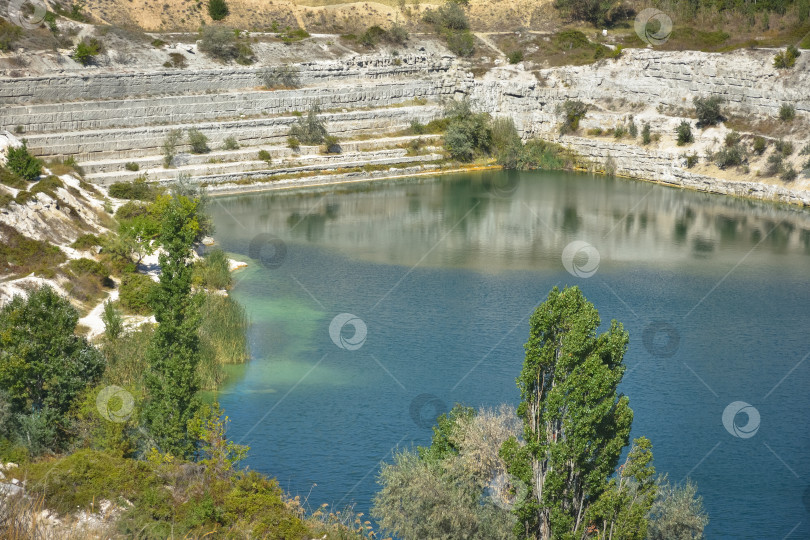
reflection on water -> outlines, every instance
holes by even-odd
[[[488,172],[292,193],[269,193],[216,199],[211,206],[221,246],[250,265],[238,273],[232,295],[246,306],[252,322],[249,334],[252,362],[228,369],[232,379],[219,398],[232,419],[230,436],[253,447],[247,465],[278,477],[283,488],[309,498],[309,506],[354,504],[367,516],[380,460],[390,460],[392,449],[430,443],[429,417],[458,401],[476,407],[518,402],[515,380],[522,365],[529,315],[552,287],[577,284],[597,307],[604,322],[620,319],[631,336],[622,391],[628,395],[635,414],[633,436],[646,435],[653,441],[656,468],[676,482],[688,476],[696,480],[711,518],[707,538],[758,538],[810,538],[810,510],[804,501],[810,482],[810,337],[810,213],[802,209],[685,191],[639,182],[576,174]],[[740,401],[752,404],[762,419],[755,436],[740,439],[725,428],[721,417],[729,404]],[[330,323],[341,313],[351,313],[367,325],[367,340],[356,350],[341,349],[329,335]],[[287,245],[283,256],[256,253],[255,242],[278,237]]]

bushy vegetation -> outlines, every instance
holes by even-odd
[[[95,63],[97,56],[103,53],[105,49],[103,43],[96,38],[90,37],[85,37],[77,44],[72,56],[79,63],[84,66],[87,66]]]
[[[361,44],[367,47],[374,47],[382,42],[399,45],[404,45],[408,38],[408,32],[402,25],[394,24],[387,30],[377,25],[374,25],[365,30],[361,35],[357,37],[357,41]]]
[[[779,117],[781,121],[786,122],[790,122],[794,120],[796,115],[795,108],[792,104],[787,103],[780,105],[779,113]]]
[[[3,223],[0,223],[0,268],[0,274],[24,275],[32,272],[45,277],[53,277],[55,267],[64,262],[66,258],[63,252],[57,247],[44,242],[29,238],[21,234],[15,229]]]
[[[780,51],[775,55],[773,63],[774,67],[778,69],[790,69],[794,67],[797,59],[800,55],[799,50],[794,46],[790,44],[784,51]]]
[[[7,160],[6,167],[14,174],[25,180],[32,181],[39,177],[42,172],[42,161],[30,154],[27,147],[27,141],[23,140],[21,146],[15,147],[9,146],[7,150]]]
[[[248,41],[242,37],[240,32],[225,26],[204,26],[200,33],[199,50],[217,60],[224,62],[235,61],[240,64],[247,65],[254,62],[254,57],[253,52]]]
[[[208,11],[209,15],[213,20],[218,21],[223,20],[229,13],[229,9],[225,0],[209,0],[208,5]]]
[[[746,155],[745,150],[740,143],[735,143],[724,147],[714,154],[715,164],[721,169],[725,169],[729,167],[742,165],[746,160]]]
[[[175,158],[177,150],[177,146],[182,139],[182,130],[174,129],[168,132],[162,145],[163,163],[164,168],[168,168],[172,167],[174,158]]]
[[[691,128],[691,122],[684,120],[676,127],[676,136],[677,144],[680,146],[694,142],[694,139]]]
[[[102,242],[100,238],[95,234],[87,233],[88,234],[83,234],[76,239],[71,245],[74,249],[83,250],[90,249],[94,247],[101,246]]]
[[[297,67],[286,64],[281,66],[268,67],[260,72],[259,77],[264,87],[268,89],[294,89],[300,87],[300,74]]]
[[[767,147],[767,143],[763,136],[755,136],[753,140],[753,145],[752,147],[754,152],[758,155],[762,155]]]
[[[140,176],[133,181],[129,182],[116,182],[109,186],[109,195],[114,198],[121,199],[152,202],[163,190],[156,185],[148,182],[146,176]]]
[[[272,164],[272,157],[269,151],[263,149],[258,152],[257,156],[259,160],[264,161],[268,164]],[[290,145],[291,148],[294,148],[298,146],[297,142],[294,146]]]
[[[560,129],[561,134],[573,133],[578,130],[580,120],[584,117],[587,112],[587,107],[583,102],[576,100],[566,100],[562,107],[563,117],[563,122]]]
[[[715,95],[710,97],[695,97],[693,100],[698,121],[698,127],[702,127],[715,125],[725,120],[720,107],[724,102],[723,98]]]
[[[187,136],[188,142],[191,148],[191,152],[195,154],[201,154],[211,152],[208,144],[209,138],[195,128],[188,129]]]
[[[121,307],[128,313],[142,315],[147,315],[151,313],[150,300],[154,292],[155,287],[155,283],[150,276],[136,273],[127,273],[122,276],[119,292],[119,296]]]
[[[321,111],[319,104],[315,103],[311,107],[305,117],[299,117],[289,130],[288,137],[293,138],[299,143],[313,145],[317,145],[323,143],[328,133],[323,123],[318,117]],[[290,145],[291,149],[294,146]]]
[[[448,1],[437,9],[429,9],[423,13],[423,20],[434,27],[435,31],[444,38],[449,49],[455,54],[462,57],[469,57],[475,52],[475,38],[470,31],[470,27],[465,10],[461,2]]]
[[[216,290],[229,288],[231,284],[231,277],[229,267],[229,260],[222,249],[216,248],[207,253],[203,258],[194,263],[194,270],[192,279],[192,283],[197,287]]]
[[[124,166],[127,171],[135,172],[139,170],[140,167],[139,167],[138,163],[134,162],[126,162]]]
[[[650,144],[652,139],[651,134],[651,128],[649,123],[644,123],[642,129],[641,138],[642,136],[642,144],[646,145]]]
[[[13,50],[17,41],[22,35],[22,28],[5,20],[5,19],[0,18],[0,51],[7,52]]]
[[[445,147],[452,158],[462,161],[471,161],[475,155],[485,155],[489,153],[492,141],[492,134],[489,125],[489,115],[485,113],[473,113],[467,100],[460,102],[452,102],[445,111],[445,116],[448,120],[447,128],[444,137]]]

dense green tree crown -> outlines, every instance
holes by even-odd
[[[515,441],[507,441],[502,450],[512,473],[529,486],[532,494],[516,510],[521,522],[518,526],[521,538],[580,538],[595,518],[590,508],[610,489],[609,479],[614,474],[622,449],[628,444],[633,415],[628,398],[618,393],[617,389],[625,369],[622,360],[628,344],[628,336],[620,323],[613,321],[608,331],[600,335],[596,333],[600,320],[597,311],[576,286],[559,291],[556,286],[530,319],[530,333],[523,370],[517,380],[522,399],[517,413],[523,419],[525,446],[518,446]]]
[[[198,298],[191,295],[192,266],[190,258],[193,243],[200,232],[199,210],[200,200],[180,195],[158,198],[160,213],[160,228],[157,238],[164,251],[159,256],[161,271],[160,282],[154,293],[152,300],[158,325],[147,355],[149,366],[144,379],[148,397],[144,412],[144,418],[159,451],[187,459],[194,453],[194,445],[186,427],[199,408],[197,366],[199,359],[200,345],[197,330],[201,320]]]
[[[78,319],[78,312],[67,300],[47,286],[32,292],[27,299],[17,295],[0,310],[0,388],[4,388],[7,412],[11,417],[0,426],[0,435],[16,438],[34,454],[58,450],[67,439],[69,419],[68,414],[78,396],[86,385],[98,379],[104,370],[104,360],[101,354],[82,337],[75,336],[74,332]]]

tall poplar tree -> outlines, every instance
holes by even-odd
[[[530,319],[530,332],[523,369],[517,380],[522,399],[517,413],[523,419],[525,446],[512,437],[502,445],[501,454],[508,464],[509,472],[528,486],[529,494],[514,508],[519,520],[515,533],[520,538],[563,539],[637,537],[623,532],[632,529],[631,520],[640,530],[647,530],[645,517],[654,496],[651,444],[640,438],[618,476],[614,476],[622,449],[628,444],[633,415],[628,398],[616,391],[625,370],[622,360],[628,344],[628,335],[619,322],[612,321],[608,331],[600,335],[595,332],[600,324],[599,313],[576,286],[559,291],[556,286]]]
[[[152,299],[158,325],[147,354],[148,368],[144,380],[148,395],[144,410],[144,418],[151,437],[157,443],[159,451],[178,457],[189,458],[194,454],[194,443],[188,432],[188,421],[194,417],[200,405],[197,395],[199,388],[197,373],[200,345],[197,331],[200,323],[200,307],[191,293],[191,252],[194,241],[200,233],[199,199],[176,194],[172,197],[162,196],[155,203],[160,210],[161,222],[158,240],[164,250],[158,258],[161,269],[160,282]]]

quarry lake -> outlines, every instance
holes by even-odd
[[[810,528],[810,212],[802,209],[680,190],[642,182],[560,172],[482,172],[298,191],[214,198],[210,206],[220,247],[250,265],[236,274],[232,295],[249,311],[252,362],[230,370],[230,379],[218,397],[231,419],[229,437],[252,448],[247,466],[277,477],[281,486],[314,509],[326,502],[335,509],[351,504],[368,516],[380,462],[391,460],[392,449],[429,444],[433,418],[457,402],[476,407],[520,402],[515,380],[522,367],[529,315],[554,286],[578,285],[599,310],[604,330],[616,318],[631,335],[622,389],[635,413],[632,436],[652,439],[656,470],[677,483],[688,476],[696,482],[710,517],[706,538],[809,538]]]

